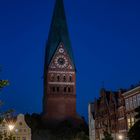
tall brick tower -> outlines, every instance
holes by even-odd
[[[45,56],[44,77],[44,87],[43,108],[43,118],[51,120],[62,120],[71,117],[76,117],[76,74],[74,60],[70,41],[69,36],[66,19],[64,8],[63,0],[56,0],[56,4],[55,4],[53,16],[47,43],[46,48]]]

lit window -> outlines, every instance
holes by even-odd
[[[128,129],[130,129],[131,125],[131,123],[130,118],[127,119]]]
[[[134,117],[131,117],[131,126],[133,126],[135,122],[135,121]]]

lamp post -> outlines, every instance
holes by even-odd
[[[15,126],[13,124],[9,124],[8,127],[11,133],[11,130],[12,132]]]
[[[8,125],[9,133],[8,140],[14,140],[14,138],[12,134],[13,131],[15,126],[14,124],[10,124]]]

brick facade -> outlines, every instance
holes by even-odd
[[[120,135],[122,136],[123,140],[127,140],[127,134],[129,130],[134,124],[137,120],[135,118],[136,112],[135,114],[135,110],[139,105],[140,107],[140,86],[136,86],[128,90],[120,90],[116,92],[108,91],[104,89],[101,90],[99,98],[94,100],[94,103],[92,103],[94,106],[92,110],[94,121],[95,119],[95,124],[94,122],[95,128],[95,140],[102,140],[103,136],[103,132],[106,130],[110,133],[111,133],[114,139],[114,140],[118,140]],[[90,139],[90,140],[94,140],[94,139]]]

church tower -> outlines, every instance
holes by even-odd
[[[43,108],[43,118],[50,120],[63,120],[70,117],[71,118],[76,117],[76,73],[73,55],[68,31],[64,7],[63,0],[56,0],[50,30],[46,47],[45,57],[44,74],[44,87]]]

